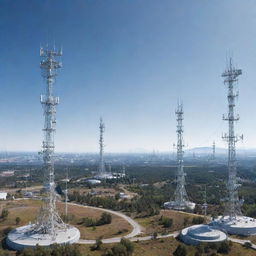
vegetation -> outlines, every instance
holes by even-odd
[[[200,224],[204,223],[205,220],[204,217],[198,216],[196,218],[195,216],[192,220],[192,224],[196,225],[194,224]]]
[[[9,214],[9,213],[8,209],[3,209],[0,217],[1,217],[2,220],[6,220]]]
[[[121,243],[119,243],[115,245],[104,254],[104,256],[131,256],[133,254],[134,250],[134,246],[132,242],[130,240],[122,238],[120,242]]]
[[[160,205],[164,202],[163,201],[159,202],[156,196],[149,195],[145,193],[145,194],[140,197],[136,197],[131,200],[127,200],[119,201],[114,198],[109,196],[105,197],[93,196],[89,194],[83,195],[85,194],[81,194],[77,191],[74,191],[72,195],[71,193],[69,196],[70,201],[75,201],[81,204],[85,204],[98,207],[101,207],[114,210],[135,213],[141,216],[151,216],[159,214]]]
[[[174,256],[186,256],[187,254],[187,250],[185,246],[183,245],[178,245],[178,246],[174,252],[173,253]]]
[[[16,217],[15,221],[17,226],[18,224],[19,226],[21,219],[20,217]]]
[[[35,249],[31,248],[24,249],[23,251],[19,252],[17,252],[16,256],[82,256],[82,255],[78,248],[74,245],[70,245],[66,244],[68,245],[54,245],[48,248],[42,247],[37,246]]]
[[[166,217],[162,215],[161,216],[159,220],[159,225],[163,225],[164,228],[168,228],[172,227],[173,223],[173,219]]]
[[[110,224],[112,221],[112,215],[108,213],[104,212],[103,212],[100,218],[95,220],[91,218],[87,217],[82,219],[80,223],[78,224],[82,224],[87,227],[102,226],[100,225]]]

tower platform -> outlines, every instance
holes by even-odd
[[[76,228],[72,226],[67,225],[67,229],[60,230],[56,230],[56,236],[55,240],[52,240],[51,236],[48,234],[43,234],[32,232],[33,224],[29,224],[29,225],[19,227],[13,230],[9,233],[7,237],[6,242],[9,247],[14,250],[22,250],[26,248],[33,248],[37,246],[37,245],[47,247],[53,244],[70,244],[74,243],[78,241],[80,237],[80,231]]]
[[[226,216],[224,217],[220,216],[209,224],[212,227],[216,229],[222,230],[232,235],[241,235],[243,236],[256,235],[256,219],[250,217],[244,216],[237,216],[233,218],[228,217],[230,216]]]
[[[183,229],[180,234],[180,239],[185,243],[191,245],[197,245],[201,243],[221,242],[227,239],[227,235],[223,232],[212,228],[208,225],[204,225],[200,224],[201,225],[196,225]]]

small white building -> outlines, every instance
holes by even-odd
[[[130,196],[122,192],[120,192],[119,195],[120,199],[126,199],[130,198]]]
[[[86,182],[92,185],[96,185],[101,183],[101,180],[97,179],[87,179]]]
[[[7,198],[7,192],[1,192],[0,190],[0,200],[6,200]]]

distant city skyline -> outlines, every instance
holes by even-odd
[[[39,66],[40,61],[39,48],[48,44],[57,48],[63,47],[63,67],[58,76],[53,93],[61,98],[57,110],[57,128],[55,143],[57,152],[99,152],[99,120],[101,115],[106,126],[105,139],[105,152],[172,151],[176,138],[176,122],[175,111],[178,100],[182,99],[184,107],[184,141],[188,148],[211,146],[214,140],[217,148],[224,148],[227,144],[220,138],[228,129],[227,125],[222,119],[222,114],[227,114],[227,89],[220,74],[225,70],[227,57],[232,56],[236,66],[244,71],[238,82],[239,97],[235,109],[241,118],[235,127],[237,134],[244,134],[244,141],[237,144],[238,149],[256,148],[256,118],[255,114],[256,102],[256,78],[255,74],[256,64],[256,3],[252,1],[229,0],[223,1],[157,0],[92,0],[50,0],[40,1],[18,0],[1,0],[0,5],[0,89],[0,151],[40,151],[41,147],[43,121],[40,94],[44,93],[44,83]]]

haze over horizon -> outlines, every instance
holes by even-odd
[[[59,47],[63,47],[63,65],[54,87],[54,94],[60,97],[60,103],[57,108],[56,152],[98,152],[99,127],[99,117],[103,117],[106,127],[105,138],[106,152],[129,152],[143,149],[149,152],[154,150],[166,152],[172,150],[172,144],[176,142],[176,122],[175,111],[177,100],[182,99],[184,106],[184,142],[190,148],[212,145],[214,139],[217,147],[226,147],[226,143],[222,141],[221,134],[227,132],[227,122],[222,121],[222,114],[227,113],[227,89],[220,74],[225,70],[227,56],[232,56],[237,67],[243,69],[243,74],[239,78],[239,96],[236,109],[241,118],[236,126],[236,132],[244,135],[244,142],[238,143],[237,148],[256,148],[255,86],[256,82],[255,70],[256,66],[256,10],[254,1],[222,0],[211,1],[167,0],[158,1],[154,0],[107,0],[52,0],[38,1],[0,0],[0,26],[1,30],[0,51],[0,115],[1,119],[0,134],[0,151],[39,151],[42,143],[43,112],[40,102],[40,94],[44,93],[45,86],[39,66],[39,47],[47,45]]]

